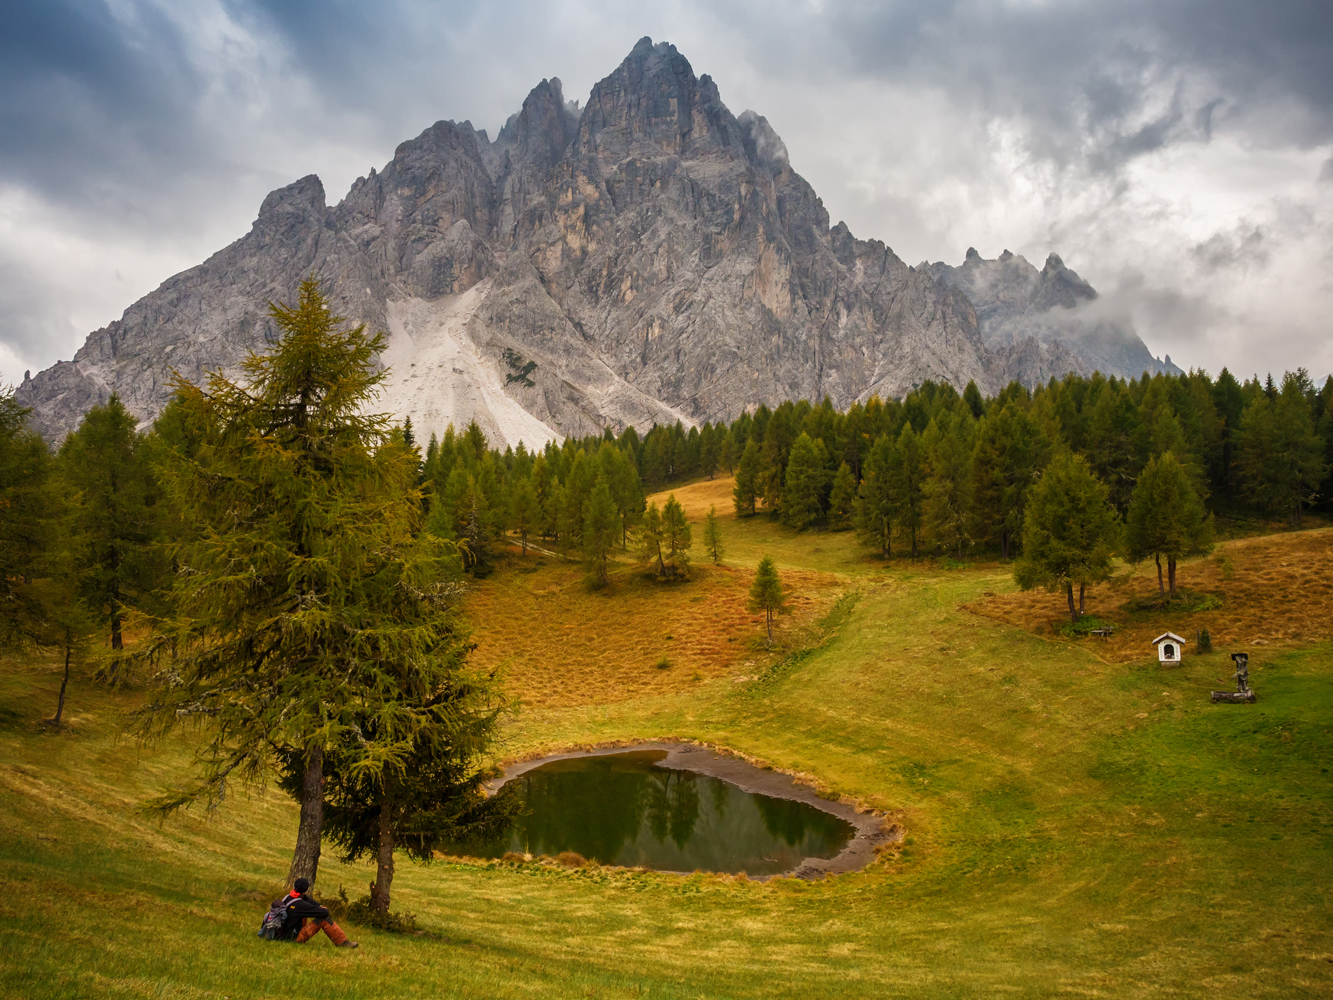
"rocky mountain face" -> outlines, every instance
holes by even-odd
[[[1181,370],[1169,360],[1155,358],[1134,330],[1131,320],[1102,308],[1096,290],[1052,252],[1040,272],[1023,257],[1006,250],[996,259],[986,260],[969,247],[963,264],[955,268],[941,262],[917,265],[944,284],[962,291],[974,306],[982,339],[992,353],[1016,359],[1007,366],[1013,376],[1029,386],[1072,370],[1087,375],[1093,371],[1135,377],[1144,372],[1178,374]],[[1033,350],[1030,339],[1046,348],[1041,353]]]
[[[439,122],[398,148],[386,168],[356,181],[341,202],[329,208],[320,180],[312,175],[268,195],[249,234],[132,305],[120,320],[91,334],[76,356],[24,381],[17,394],[47,438],[62,438],[88,408],[116,392],[134,414],[149,422],[169,398],[172,372],[197,380],[209,369],[233,370],[250,350],[264,351],[276,336],[266,303],[291,300],[302,277],[317,273],[342,316],[387,331],[385,410],[409,417],[422,435],[476,419],[493,442],[540,444],[547,439],[680,419],[687,423],[734,417],[746,406],[828,395],[839,408],[871,395],[900,396],[928,377],[994,392],[1015,377],[1030,385],[1073,370],[1135,374],[1162,369],[1132,330],[1084,309],[1096,293],[1053,255],[1041,273],[1013,254],[985,262],[971,250],[962,266],[907,265],[882,242],[856,239],[842,222],[834,227],[811,186],[791,169],[786,147],[761,115],[730,113],[709,76],[697,76],[676,48],[644,38],[613,73],[595,85],[584,108],[565,100],[559,79],[541,81],[493,141],[467,123]]]

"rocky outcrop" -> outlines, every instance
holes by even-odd
[[[708,75],[698,76],[675,47],[643,38],[614,72],[594,86],[585,107],[566,101],[559,79],[542,80],[493,141],[466,122],[440,121],[398,148],[384,169],[357,180],[340,204],[327,208],[320,180],[310,176],[268,196],[249,234],[129,307],[122,319],[92,334],[77,356],[25,381],[18,393],[41,431],[53,440],[68,432],[87,408],[116,392],[145,423],[169,400],[173,372],[195,380],[214,367],[232,372],[248,350],[263,350],[275,335],[266,303],[290,300],[304,275],[319,274],[342,316],[388,331],[384,409],[410,417],[423,435],[476,418],[493,440],[514,443],[662,422],[729,418],[756,404],[827,396],[839,407],[871,395],[898,396],[928,378],[995,391],[1013,377],[1030,384],[1072,370],[1129,371],[1147,351],[1133,333],[1084,310],[1097,294],[1054,256],[1040,274],[1018,256],[985,262],[972,251],[962,266],[908,266],[883,242],[856,239],[844,224],[833,225],[812,187],[792,169],[786,147],[763,117],[751,111],[733,116]]]
[[[918,266],[944,284],[961,290],[974,306],[982,339],[997,359],[993,366],[998,378],[1001,371],[1029,386],[1046,379],[1033,375],[1042,370],[1058,377],[1069,371],[1136,377],[1146,372],[1180,373],[1170,361],[1154,358],[1135,331],[1131,320],[1104,307],[1093,287],[1067,266],[1052,252],[1040,272],[1023,257],[1006,250],[997,258],[989,261],[969,247],[962,265],[955,268],[940,262]]]

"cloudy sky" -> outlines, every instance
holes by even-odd
[[[1008,248],[1039,265],[1052,250],[1133,317],[1150,349],[1183,365],[1250,373],[1305,366],[1321,378],[1333,368],[1333,5],[1325,0],[848,0],[659,0],[655,4],[560,0],[507,3],[325,0],[7,0],[0,44],[0,381],[12,382],[73,354],[86,336],[164,280],[246,233],[266,192],[314,171],[335,201],[356,177],[389,161],[396,145],[440,118],[468,119],[493,135],[541,77],[559,76],[567,97],[583,99],[643,35],[674,43],[699,73],[711,73],[730,109],[764,113],[788,145],[792,164],[857,236],[884,239],[903,259],[959,262],[970,245],[989,258]]]

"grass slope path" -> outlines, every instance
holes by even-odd
[[[297,820],[295,804],[268,790],[235,795],[216,813],[149,822],[136,809],[185,765],[185,742],[148,751],[120,736],[120,721],[141,695],[95,688],[82,674],[71,684],[69,728],[46,730],[60,680],[56,662],[8,660],[0,671],[0,997],[552,998],[1313,997],[1333,994],[1333,927],[1327,874],[1333,867],[1333,646],[1320,640],[1252,651],[1256,706],[1213,706],[1206,698],[1225,668],[1225,649],[1164,670],[1146,656],[1119,664],[965,608],[1011,591],[1005,566],[958,569],[869,560],[846,534],[794,536],[763,518],[727,521],[729,568],[662,591],[663,607],[711,619],[692,640],[701,644],[759,628],[716,592],[741,585],[766,551],[812,601],[809,625],[786,618],[775,672],[730,661],[714,675],[623,690],[625,676],[657,647],[624,658],[639,618],[580,605],[603,636],[575,656],[532,652],[507,675],[526,693],[563,692],[544,705],[533,698],[507,725],[502,757],[521,757],[541,749],[673,736],[728,748],[787,770],[815,776],[831,790],[892,813],[910,836],[865,870],[815,883],[459,860],[399,866],[394,905],[415,912],[434,937],[400,937],[358,927],[359,951],[265,944],[253,936],[263,909],[279,889]],[[320,894],[363,893],[372,869],[340,864],[330,850],[321,866]],[[536,616],[490,615],[478,636],[520,650]],[[575,588],[569,566],[506,566],[535,590]],[[580,595],[614,605],[655,598],[636,591],[628,563],[610,593]],[[859,595],[834,630],[820,627],[822,601],[839,592]]]

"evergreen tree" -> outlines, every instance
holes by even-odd
[[[666,576],[666,568],[663,555],[663,540],[664,536],[661,512],[655,501],[649,504],[639,529],[640,541],[640,561],[652,568],[656,576],[660,578]]]
[[[609,584],[608,561],[621,527],[616,506],[605,478],[599,476],[585,505],[582,539],[585,563],[594,582],[603,586]]]
[[[859,535],[864,542],[880,550],[883,557],[888,558],[891,553],[892,530],[895,522],[895,501],[890,478],[891,456],[896,443],[885,433],[877,439],[866,458],[864,467],[865,475],[861,483],[856,504],[856,525]]]
[[[760,561],[749,594],[749,610],[753,613],[764,612],[766,617],[766,626],[767,640],[770,646],[773,640],[772,629],[774,616],[783,610],[785,603],[783,589],[772,557],[766,555]]]
[[[1316,432],[1309,405],[1297,380],[1289,375],[1279,393],[1275,388],[1271,396],[1266,390],[1247,405],[1242,415],[1239,434],[1238,477],[1245,496],[1260,510],[1288,515],[1293,524],[1299,525],[1302,508],[1312,503],[1327,471],[1322,441]]]
[[[1029,488],[1048,458],[1050,445],[1036,421],[1016,403],[1011,401],[1000,407],[994,405],[979,425],[972,466],[973,482],[973,502],[980,539],[997,547],[1003,559],[1010,558],[1022,531],[1024,506]]]
[[[378,784],[404,769],[408,752],[429,721],[432,700],[456,686],[467,642],[450,610],[459,560],[451,546],[425,531],[413,452],[392,441],[388,419],[366,411],[385,375],[375,363],[385,341],[332,315],[315,279],[307,279],[295,307],[273,305],[270,313],[284,336],[271,353],[246,359],[244,386],[214,372],[205,386],[176,382],[183,421],[195,442],[194,455],[163,463],[167,493],[191,531],[177,556],[184,571],[174,577],[172,613],[158,623],[142,654],[163,666],[139,718],[145,733],[158,736],[187,721],[204,729],[197,779],[158,802],[166,810],[204,798],[220,800],[232,779],[261,779],[278,762],[295,769],[301,811],[290,879],[316,876],[323,820],[325,756],[341,753],[350,740],[360,746],[354,768],[361,779]],[[379,728],[363,747],[354,735],[371,718]]]
[[[719,462],[721,467],[725,468],[729,476],[733,474],[738,457],[738,453],[735,439],[731,431],[727,430],[721,438],[719,449]]]
[[[51,517],[52,508],[63,502],[63,492],[51,488],[49,452],[41,438],[28,427],[29,410],[19,405],[10,391],[0,394],[0,641],[10,650],[48,644],[49,610],[33,580],[44,573],[43,563],[55,541],[56,518]]]
[[[928,473],[922,487],[922,511],[928,536],[941,549],[954,552],[961,560],[963,547],[972,543],[969,522],[971,518],[971,478],[972,433],[970,417],[962,416],[952,418],[942,413],[939,421],[933,419],[922,439],[928,458]]]
[[[722,436],[720,427],[715,429],[711,424],[706,423],[700,435],[700,459],[698,469],[699,473],[712,480],[720,459],[720,437]]]
[[[540,508],[531,478],[521,478],[510,495],[510,523],[520,536],[522,555],[526,556],[526,546],[529,534],[538,528],[540,521]]]
[[[682,507],[673,495],[669,496],[663,507],[661,520],[662,532],[662,557],[663,567],[667,575],[681,577],[688,575],[689,551],[692,545],[692,532]]]
[[[380,722],[376,715],[361,720],[355,740],[347,740],[331,758],[326,774],[325,834],[341,849],[346,864],[368,855],[376,859],[376,877],[370,891],[371,913],[384,915],[390,910],[395,850],[403,850],[412,860],[429,864],[441,847],[492,839],[504,832],[521,804],[514,794],[487,796],[482,788],[487,776],[484,757],[495,734],[497,715],[488,685],[475,686],[463,677],[423,698],[406,691],[405,703],[418,710],[418,724],[401,744],[393,763],[375,770],[361,769],[366,747],[380,743]],[[282,783],[290,793],[299,791],[300,767],[288,771]]]
[[[822,520],[825,507],[828,487],[827,452],[822,441],[811,437],[803,431],[791,446],[783,493],[782,516],[784,522],[798,531],[811,527]]]
[[[834,477],[829,497],[828,520],[831,530],[842,531],[851,527],[856,508],[857,485],[851,469],[844,460],[840,465]]]
[[[1169,450],[1158,458],[1150,459],[1134,489],[1126,521],[1126,538],[1129,561],[1136,563],[1151,555],[1156,561],[1160,593],[1167,593],[1163,580],[1162,557],[1167,557],[1170,594],[1175,594],[1177,561],[1180,556],[1206,553],[1212,548],[1213,525],[1195,488],[1190,473]]]
[[[918,534],[923,522],[923,509],[922,500],[924,473],[920,438],[908,422],[903,427],[895,446],[890,453],[887,475],[894,506],[894,518],[901,532],[906,533],[910,541],[911,557],[915,559],[918,553]]]
[[[122,625],[127,608],[141,602],[155,587],[159,574],[154,551],[156,484],[142,436],[136,432],[136,422],[114,394],[106,404],[89,409],[78,429],[66,439],[59,452],[59,467],[77,511],[71,522],[81,597],[108,630],[112,650],[123,648]]]
[[[719,564],[724,554],[724,547],[721,531],[716,514],[715,506],[710,506],[709,512],[705,517],[703,527],[703,542],[706,552],[715,564]]]
[[[762,466],[762,461],[757,445],[750,440],[741,456],[733,490],[735,510],[738,516],[755,515],[760,486],[759,480]]]
[[[1111,560],[1119,529],[1117,512],[1111,507],[1108,488],[1093,474],[1083,458],[1064,451],[1051,461],[1029,495],[1025,516],[1021,556],[1014,569],[1014,578],[1023,591],[1040,585],[1051,591],[1064,589],[1072,622],[1076,622],[1084,607],[1085,586],[1110,578]],[[1072,585],[1079,585],[1079,598],[1076,606]]]

